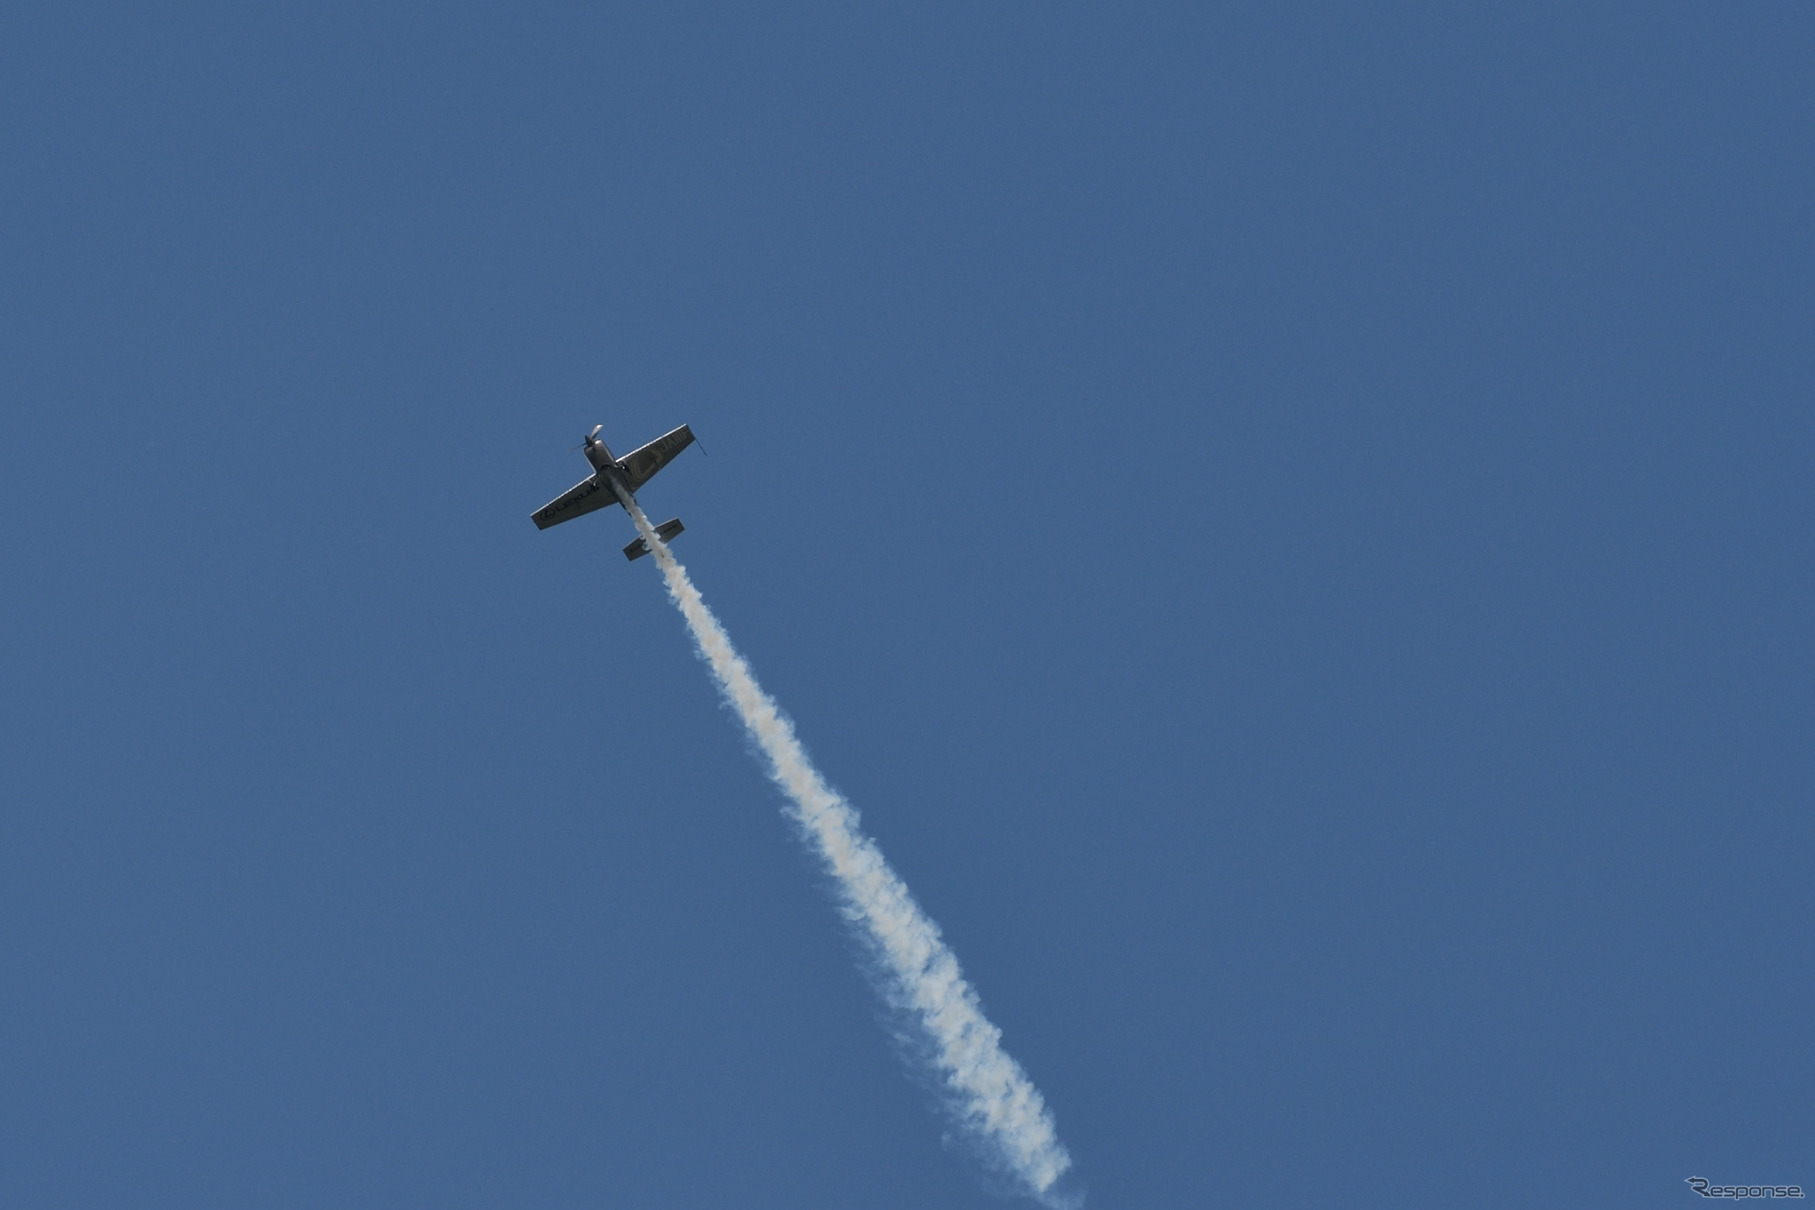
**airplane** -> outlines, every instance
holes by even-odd
[[[538,529],[544,529],[609,505],[622,504],[614,488],[614,482],[630,497],[694,440],[690,427],[683,425],[620,458],[614,457],[607,445],[597,437],[603,426],[597,424],[581,445],[595,473],[531,515]],[[653,527],[665,543],[684,530],[678,517]],[[640,535],[622,551],[632,562],[650,551]]]

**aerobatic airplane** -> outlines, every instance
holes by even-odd
[[[596,472],[531,515],[538,528],[544,529],[620,501],[613,486],[614,480],[630,497],[695,439],[688,425],[683,425],[618,459],[597,436],[603,426],[598,424],[585,438],[581,447]],[[664,542],[670,541],[684,529],[677,517],[654,527]],[[634,560],[650,552],[641,535],[623,549],[627,559]]]

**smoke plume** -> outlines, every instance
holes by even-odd
[[[990,1022],[935,923],[927,917],[871,839],[861,831],[857,811],[821,777],[797,739],[792,724],[760,686],[680,564],[633,499],[623,492],[619,496],[659,565],[670,596],[682,614],[723,695],[767,758],[770,775],[790,801],[789,813],[835,879],[842,909],[876,959],[885,996],[910,1025],[938,1080],[955,1121],[985,1159],[1042,1202],[1054,1206],[1070,1204],[1055,1187],[1071,1163],[1042,1097],[1017,1062],[1000,1047],[1000,1030]]]

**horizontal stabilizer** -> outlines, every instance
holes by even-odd
[[[674,518],[655,526],[655,531],[664,543],[669,542],[685,528],[679,518]],[[641,535],[623,549],[626,559],[633,561],[649,553],[649,548]]]

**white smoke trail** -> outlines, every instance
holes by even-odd
[[[985,1158],[999,1164],[1031,1194],[1052,1206],[1073,1204],[1054,1188],[1071,1163],[1042,1097],[1021,1068],[1000,1046],[1000,1030],[985,1017],[976,993],[962,976],[956,958],[872,840],[860,830],[857,812],[819,775],[795,735],[792,725],[758,683],[682,567],[632,498],[619,495],[660,566],[670,597],[680,610],[721,691],[768,759],[770,775],[790,799],[793,817],[837,880],[845,914],[857,925],[882,966],[887,996],[919,1027],[959,1124],[982,1148]]]

